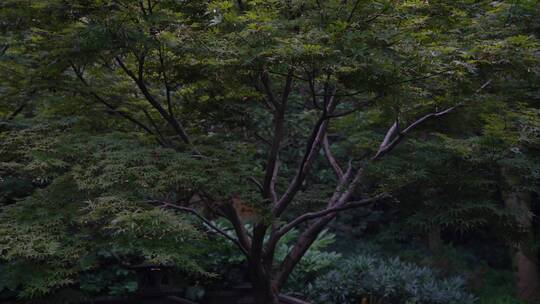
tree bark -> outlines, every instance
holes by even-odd
[[[279,292],[272,280],[270,272],[265,269],[263,261],[259,260],[259,261],[250,261],[250,272],[251,280],[253,287],[253,291],[254,303],[261,304],[279,304]]]
[[[527,191],[519,189],[521,183],[519,177],[514,174],[508,168],[503,168],[502,173],[504,181],[503,193],[503,197],[506,207],[514,211],[516,215],[516,219],[521,227],[527,232],[526,238],[517,245],[511,245],[511,252],[514,265],[516,290],[517,297],[521,300],[530,303],[537,303],[540,299],[540,277],[538,269],[537,250],[530,245],[534,240],[534,233],[532,228],[531,205],[532,195]]]

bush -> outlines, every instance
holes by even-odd
[[[396,258],[392,259],[384,259],[369,255],[361,255],[345,261],[336,269],[320,277],[308,286],[308,295],[314,303],[337,303],[342,304],[351,303],[357,303],[364,298],[372,299],[372,303],[407,304],[466,304],[475,302],[474,297],[463,290],[465,281],[462,277],[454,277],[446,279],[439,279],[431,269],[426,267],[420,267],[414,264],[404,262]]]

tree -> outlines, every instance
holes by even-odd
[[[341,212],[389,199],[391,194],[365,182],[365,171],[381,161],[415,130],[429,126],[430,121],[443,118],[490,89],[490,75],[478,74],[464,58],[472,47],[459,36],[476,33],[469,15],[484,13],[485,3],[471,9],[461,1],[408,4],[391,1],[197,1],[59,1],[7,1],[2,6],[31,18],[18,27],[4,29],[10,33],[18,33],[4,54],[6,64],[18,62],[32,77],[32,87],[21,82],[30,78],[3,78],[2,86],[37,101],[36,113],[46,118],[81,116],[80,126],[117,138],[112,129],[130,135],[139,140],[116,151],[105,150],[112,140],[104,143],[88,156],[88,161],[70,166],[79,191],[107,191],[118,196],[130,193],[135,202],[190,213],[203,221],[210,229],[234,242],[248,262],[255,296],[260,303],[276,303],[286,298],[280,292],[295,267],[320,233]],[[315,193],[324,201],[322,209],[295,212],[293,207],[302,195],[314,192],[319,184],[333,185]],[[230,237],[192,206],[195,200],[231,222],[236,237]],[[275,260],[276,247],[286,232],[302,227],[299,237],[283,260]],[[257,211],[249,232],[235,207],[234,201],[241,201]],[[343,131],[357,125],[366,127],[355,137],[345,137]],[[332,152],[335,145],[343,145],[348,153],[338,157]],[[464,30],[446,35],[437,34],[443,29],[460,27]],[[158,160],[151,167],[137,166],[155,156]],[[126,166],[114,167],[108,161],[119,157]],[[21,112],[9,107],[12,111],[9,117],[16,117]],[[444,17],[448,10],[455,14]]]

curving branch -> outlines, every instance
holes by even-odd
[[[372,158],[372,160],[377,160],[395,148],[408,133],[415,128],[425,122],[433,118],[437,118],[446,115],[451,112],[459,106],[453,106],[442,111],[430,113],[413,122],[402,131],[397,133],[397,135],[395,135],[397,128],[397,122],[394,123],[387,133],[376,154]]]
[[[119,110],[114,106],[108,102],[102,97],[98,94],[91,91],[90,93],[78,92],[80,93],[89,95],[102,104],[111,112],[118,115],[123,118],[131,122],[139,127],[149,134],[156,137],[156,139],[161,146],[167,146],[166,142],[162,140],[161,136],[157,135],[147,126],[142,122],[133,117],[127,113]],[[73,62],[71,65],[72,69],[77,77],[86,87],[90,88],[90,84],[86,80],[83,75],[82,71],[77,68]]]
[[[274,173],[270,182],[270,194],[273,202],[276,203],[278,200],[278,195],[276,189],[276,183],[278,178],[279,170],[281,163],[279,159],[277,159],[275,163]]]
[[[171,89],[170,82],[167,76],[165,65],[165,57],[163,53],[164,50],[162,48],[160,44],[158,51],[158,55],[160,64],[161,75],[162,73],[162,78],[166,92],[167,107],[169,114],[171,117],[175,117],[173,110],[171,94]]]
[[[384,138],[379,147],[379,150],[384,149],[390,142],[395,135],[398,129],[398,121],[397,119],[393,125],[389,128]]]
[[[144,57],[142,56],[137,58],[138,62],[139,70],[137,75],[127,67],[120,57],[115,57],[116,61],[121,68],[135,83],[148,102],[152,105],[169,124],[186,144],[190,144],[190,141],[182,125],[177,121],[175,117],[171,116],[161,105],[150,92],[143,78]]]
[[[310,303],[294,297],[288,295],[280,294],[279,293],[278,297],[281,303],[284,304],[310,304]]]
[[[378,95],[376,96],[363,102],[362,103],[355,106],[352,109],[343,111],[344,112],[329,115],[328,114],[329,118],[337,118],[347,116],[363,109],[363,107],[371,105],[376,101],[384,95]]]
[[[315,125],[309,138],[306,146],[306,150],[298,168],[297,172],[293,178],[284,194],[281,197],[273,209],[273,214],[279,217],[291,202],[299,190],[302,183],[305,179],[310,168],[319,152],[322,141],[327,131],[329,120],[328,114],[333,112],[336,106],[335,92],[335,88],[332,93],[328,98],[327,106],[324,109],[319,119]]]
[[[292,249],[288,253],[284,260],[280,263],[279,270],[275,277],[275,284],[277,288],[281,288],[286,282],[295,267],[313,243],[321,231],[326,227],[328,223],[334,219],[336,213],[331,213],[318,218],[300,235]]]
[[[321,110],[322,110],[322,107],[319,105],[316,91],[315,86],[315,72],[313,71],[306,71],[307,76],[308,80],[309,88],[311,97],[311,101],[314,108]]]
[[[341,180],[342,179],[344,175],[343,171],[337,161],[333,155],[331,151],[329,142],[328,137],[326,134],[323,139],[323,149],[324,153],[334,172],[339,180]]]
[[[7,44],[1,47],[0,48],[0,56],[3,56],[7,51],[10,47],[10,46],[11,45]]]
[[[298,217],[280,228],[277,233],[278,236],[282,236],[291,230],[303,223],[307,221],[319,218],[329,214],[352,209],[364,207],[371,205],[383,199],[391,197],[388,193],[384,193],[370,198],[344,204],[329,208],[316,212],[312,212],[306,213]]]
[[[446,115],[452,112],[457,108],[465,105],[463,102],[448,108],[444,110],[430,113],[418,119],[405,128],[403,131],[398,132],[399,125],[398,121],[395,122],[388,131],[376,154],[372,158],[372,160],[376,160],[380,158],[390,151],[411,131],[420,125],[429,120],[434,118],[438,118]],[[479,88],[475,91],[475,95],[479,93],[489,85],[493,80],[488,80]]]
[[[17,108],[7,117],[7,121],[10,121],[14,119],[18,115],[30,104],[31,100],[36,93],[38,91],[35,89],[28,94],[27,98],[23,100]]]
[[[177,204],[166,203],[168,202],[162,202],[162,206],[172,208],[181,211],[193,214],[213,230],[227,239],[237,245],[242,252],[247,255],[249,253],[244,246],[240,241],[232,237],[224,231],[216,226],[209,220],[196,211],[195,209],[176,205]]]
[[[347,23],[350,23],[352,20],[354,16],[354,14],[355,14],[360,2],[360,0],[356,0],[350,13],[347,19]]]
[[[252,245],[251,239],[243,224],[243,223],[238,213],[232,204],[226,204],[221,211],[223,217],[227,219],[232,225],[234,229],[239,242],[244,249],[245,247],[245,251],[243,252],[249,260],[250,252]]]
[[[167,143],[167,141],[165,137],[163,135],[159,127],[150,114],[147,110],[143,108],[142,111],[145,115],[150,123],[153,127],[156,132],[156,133],[159,138],[163,143]]]
[[[270,102],[274,105],[275,110],[274,115],[274,133],[266,166],[265,175],[263,183],[263,196],[267,199],[271,199],[273,204],[277,203],[277,195],[275,191],[275,181],[279,164],[278,159],[279,153],[284,135],[285,114],[287,106],[287,102],[292,89],[294,72],[291,68],[288,72],[280,102],[277,101],[271,89],[270,83],[267,74],[263,74],[262,78],[266,92]]]

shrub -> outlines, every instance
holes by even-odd
[[[434,271],[426,267],[420,267],[414,264],[404,262],[396,258],[392,259],[384,259],[369,255],[361,255],[345,261],[334,270],[320,277],[308,286],[308,295],[314,303],[337,303],[342,304],[351,303],[358,303],[362,298],[376,299],[375,303],[406,304],[466,304],[475,302],[474,297],[463,290],[465,281],[462,277],[455,277],[444,279],[437,278]]]

